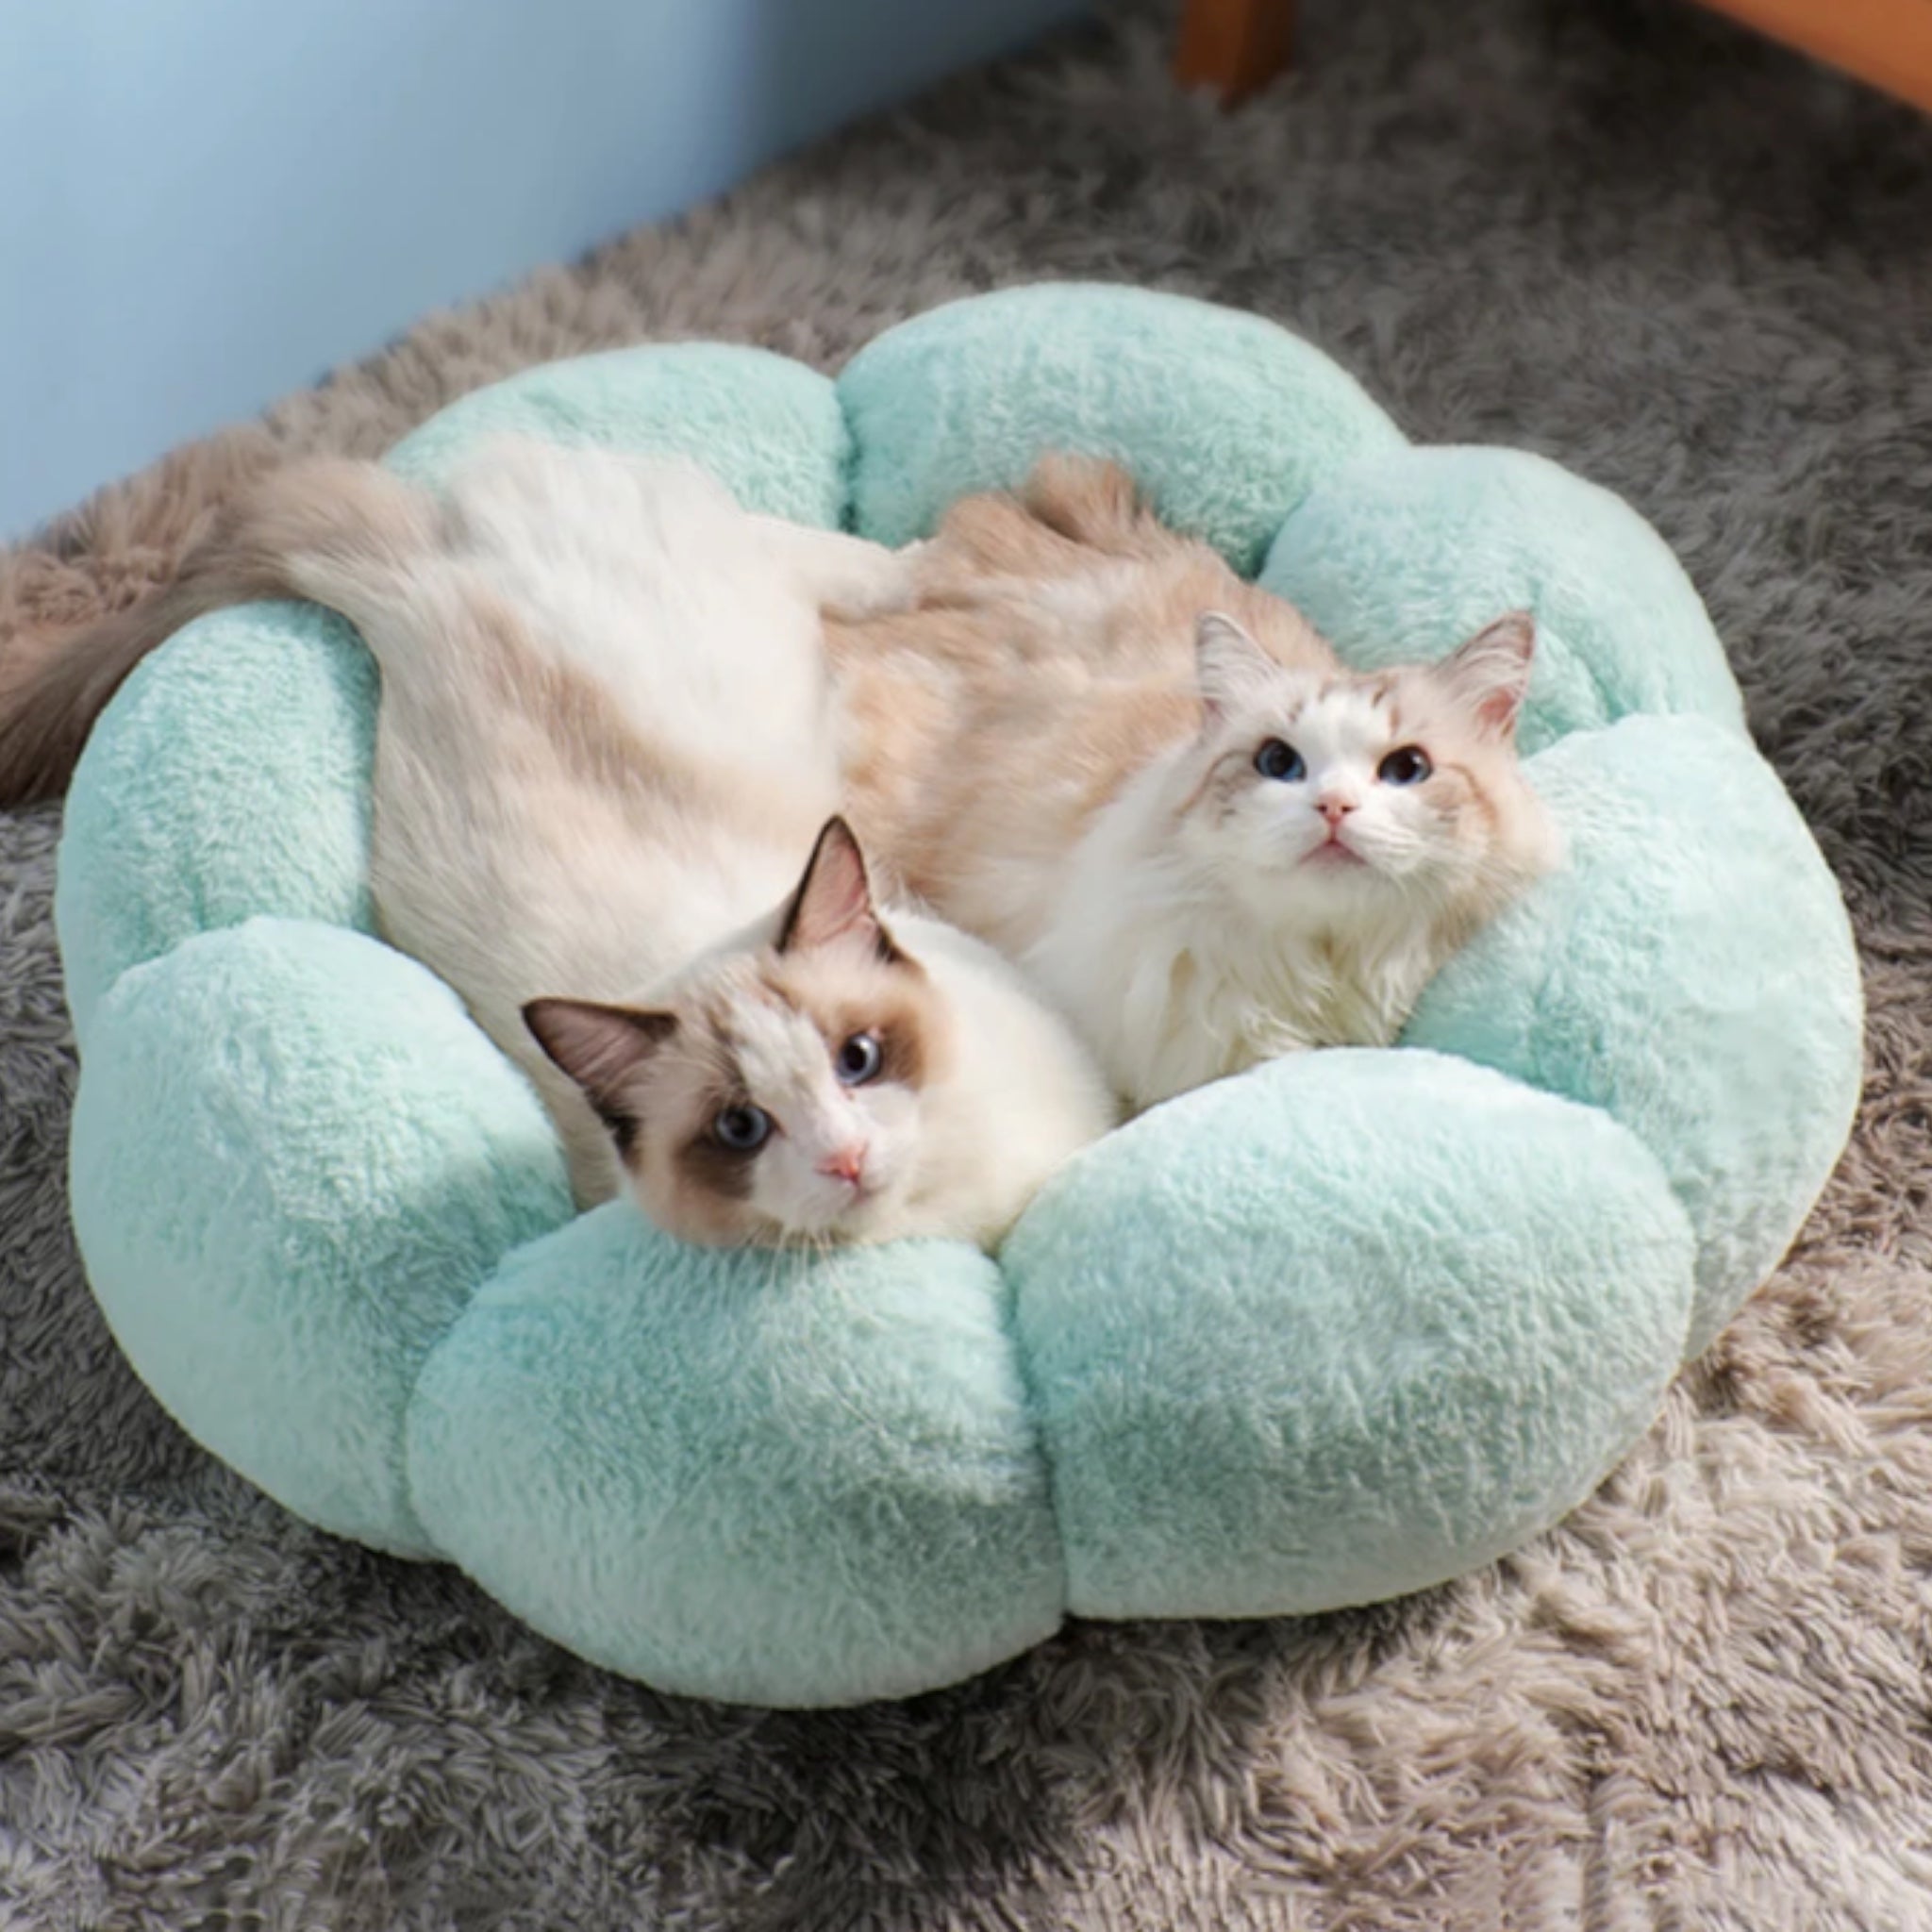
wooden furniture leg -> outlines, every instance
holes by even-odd
[[[1184,87],[1211,87],[1229,106],[1266,84],[1289,64],[1294,0],[1187,0],[1174,62],[1176,78]]]
[[[1932,5],[1926,0],[1707,0],[1707,5],[1927,111],[1932,111]]]

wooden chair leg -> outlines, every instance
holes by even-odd
[[[1231,105],[1263,86],[1289,65],[1293,17],[1293,0],[1187,0],[1174,58],[1175,77],[1185,87],[1212,87],[1225,105]]]

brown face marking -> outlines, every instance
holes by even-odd
[[[840,1048],[856,1034],[870,1033],[879,1041],[882,1064],[874,1081],[890,1081],[916,1089],[939,1077],[951,1039],[947,1010],[917,961],[902,954],[890,963],[848,951],[842,960],[830,953],[781,958],[767,978],[774,991],[812,1023],[835,1069]]]
[[[632,1165],[638,1147],[641,1124],[636,1116],[627,1112],[608,1111],[592,1101],[592,1109],[610,1135],[620,1160],[626,1168]]]
[[[845,1042],[859,1033],[870,1034],[879,1043],[880,1067],[872,1083],[891,1082],[917,1089],[924,1083],[928,1058],[922,1031],[915,1018],[902,1006],[886,1010],[875,1001],[868,1008],[854,1008],[825,1021],[814,1019],[834,1066]]]
[[[741,1150],[726,1146],[716,1139],[712,1127],[719,1115],[731,1107],[757,1105],[747,1092],[733,1055],[724,1076],[704,1091],[696,1110],[697,1129],[678,1147],[675,1158],[680,1174],[690,1185],[722,1198],[740,1202],[748,1199],[752,1191],[754,1169],[768,1141],[752,1150]]]
[[[1420,789],[1432,797],[1446,817],[1471,808],[1479,813],[1487,824],[1493,825],[1499,817],[1496,806],[1467,765],[1451,760],[1432,764],[1431,775]]]
[[[923,1038],[917,1026],[890,1024],[876,1030],[882,1055],[880,1077],[915,1089],[924,1085],[927,1055]]]
[[[741,1202],[748,1199],[752,1191],[753,1172],[761,1148],[749,1154],[727,1148],[713,1140],[708,1130],[687,1141],[678,1151],[677,1163],[682,1178],[691,1186],[717,1197]]]
[[[1247,790],[1249,777],[1254,775],[1253,761],[1259,744],[1232,746],[1212,761],[1192,789],[1174,808],[1174,818],[1177,824],[1193,812],[1211,792],[1223,817],[1233,808],[1234,800]]]

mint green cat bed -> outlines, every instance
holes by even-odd
[[[1522,452],[1412,448],[1339,368],[1279,329],[1235,312],[1124,290],[1051,286],[962,302],[888,332],[833,382],[775,356],[710,344],[643,348],[537,370],[460,402],[393,453],[399,468],[432,477],[480,433],[507,428],[701,458],[754,508],[907,541],[959,493],[1015,481],[1047,445],[1123,457],[1176,522],[1296,602],[1357,662],[1436,653],[1511,606],[1535,608],[1543,642],[1523,731],[1535,779],[1567,831],[1569,865],[1440,975],[1397,1050],[1308,1054],[1185,1096],[1091,1149],[1026,1214],[999,1261],[939,1242],[799,1259],[679,1249],[621,1204],[573,1219],[559,1149],[532,1092],[431,974],[372,938],[365,862],[375,675],[349,629],[312,608],[261,605],[195,624],[131,678],[90,744],[69,807],[57,908],[83,1063],[72,1141],[74,1210],[94,1290],[131,1360],[189,1430],[300,1515],[388,1551],[456,1561],[523,1617],[586,1656],[670,1690],[796,1706],[903,1694],[967,1675],[1041,1639],[1064,1619],[1310,1612],[1409,1591],[1485,1562],[1570,1510],[1643,1431],[1677,1365],[1705,1345],[1790,1242],[1846,1138],[1858,1081],[1860,993],[1842,906],[1802,822],[1750,742],[1720,645],[1691,587],[1657,536],[1618,500]]]

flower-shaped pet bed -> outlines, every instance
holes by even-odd
[[[1124,458],[1168,517],[1299,605],[1357,662],[1436,654],[1509,607],[1533,607],[1542,638],[1522,742],[1568,841],[1567,866],[1468,948],[1432,984],[1398,1049],[1309,1053],[1186,1095],[1089,1149],[1023,1218],[999,1260],[937,1241],[798,1258],[680,1248],[620,1203],[574,1219],[559,1148],[534,1094],[433,975],[372,937],[365,858],[375,676],[351,629],[312,607],[260,604],[196,623],[142,667],[101,722],[74,787],[60,858],[58,917],[83,1059],[72,1149],[74,1211],[92,1285],[121,1343],[161,1400],[203,1442],[303,1517],[391,1552],[456,1561],[523,1617],[586,1656],[670,1690],[795,1706],[907,1693],[965,1676],[1041,1640],[1063,1619],[1311,1612],[1408,1591],[1485,1562],[1570,1510],[1645,1429],[1675,1368],[1706,1344],[1791,1240],[1848,1133],[1859,1067],[1859,990],[1843,907],[1803,823],[1749,741],[1723,652],[1692,587],[1654,531],[1617,499],[1523,452],[1410,446],[1340,368],[1257,318],[1137,291],[1063,285],[974,298],[890,330],[833,381],[777,356],[708,343],[641,348],[538,369],[455,405],[392,453],[399,469],[432,478],[474,438],[504,429],[697,457],[754,508],[904,542],[961,493],[1016,482],[1047,446]]]

